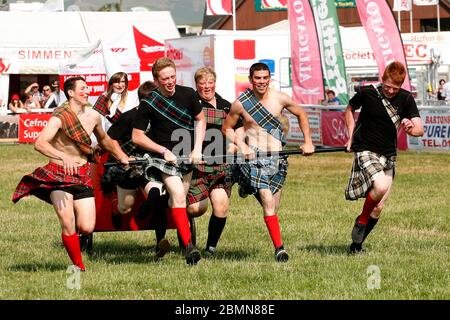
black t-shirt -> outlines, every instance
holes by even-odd
[[[151,128],[146,135],[154,142],[171,150],[179,143],[182,142],[184,146],[189,142],[184,139],[190,139],[190,151],[192,151],[194,144],[194,131],[185,129],[180,126],[153,109],[145,100],[142,100],[132,127],[145,131],[150,121]],[[202,112],[202,107],[199,102],[196,92],[192,88],[176,85],[175,92],[173,96],[166,98],[174,101],[177,107],[185,110],[185,112],[190,114],[193,118],[201,112]],[[177,130],[177,131],[172,140],[172,133]],[[181,129],[182,131],[176,129]]]
[[[107,133],[113,139],[118,141],[120,145],[131,140],[132,136],[133,124],[134,120],[136,117],[138,109],[136,107],[120,115],[118,119],[112,124]]]
[[[359,152],[367,150],[387,156],[396,155],[397,133],[395,127],[374,87],[370,86],[363,86],[359,88],[354,96],[350,99],[349,103],[354,111],[361,108],[359,117],[354,130],[353,136],[352,151]],[[420,117],[415,101],[411,93],[401,88],[397,95],[390,99],[388,99],[391,104],[397,111],[401,119],[407,118]]]

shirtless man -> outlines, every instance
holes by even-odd
[[[101,147],[109,152],[124,165],[128,164],[128,157],[120,148],[116,148],[112,141],[102,128],[100,114],[92,109],[87,107],[89,90],[83,77],[73,77],[66,80],[64,84],[64,92],[68,98],[68,102],[55,109],[47,125],[36,140],[35,149],[49,158],[49,164],[38,168],[32,173],[23,177],[15,191],[12,201],[16,202],[25,196],[33,195],[53,205],[60,222],[62,230],[62,241],[74,265],[81,270],[85,270],[82,260],[78,233],[88,234],[94,232],[96,213],[90,164],[93,159],[93,150],[91,146],[90,134],[94,133]]]
[[[270,88],[270,69],[265,63],[256,63],[251,66],[249,78],[252,85],[252,90],[248,89],[232,104],[230,111],[222,127],[222,133],[236,145],[246,158],[252,161],[239,165],[240,193],[253,194],[261,204],[266,225],[275,248],[275,259],[279,262],[287,261],[289,257],[283,245],[277,213],[280,204],[281,190],[285,180],[288,165],[286,157],[274,156],[267,158],[255,158],[256,152],[268,152],[275,153],[282,150],[284,137],[279,117],[285,108],[298,118],[298,122],[303,133],[305,142],[301,147],[304,155],[310,155],[314,152],[307,115],[305,111],[300,107],[286,94]],[[232,129],[238,121],[241,117],[245,130],[245,137],[240,136]]]

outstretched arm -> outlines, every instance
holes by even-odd
[[[287,110],[297,117],[299,125],[304,137],[304,144],[299,147],[303,150],[303,155],[307,156],[312,154],[315,150],[312,140],[311,135],[308,118],[306,111],[300,106],[295,103],[290,97],[283,93],[282,92],[285,107]]]

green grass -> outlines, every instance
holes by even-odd
[[[2,157],[0,181],[0,299],[249,299],[254,300],[287,299],[448,299],[450,295],[449,266],[450,210],[450,154],[403,152],[399,154],[396,177],[392,193],[379,223],[366,242],[367,254],[348,258],[346,252],[354,219],[362,205],[362,200],[354,202],[344,201],[344,192],[353,156],[349,154],[319,154],[308,158],[292,156],[279,214],[283,238],[291,259],[285,265],[274,262],[272,243],[263,221],[261,209],[254,198],[239,199],[235,188],[232,195],[230,216],[218,247],[218,257],[212,260],[204,259],[195,267],[188,267],[179,252],[175,230],[168,230],[169,239],[173,245],[171,252],[158,262],[154,257],[154,231],[99,233],[94,234],[94,252],[92,256],[83,255],[87,271],[81,275],[81,290],[69,290],[66,285],[69,259],[61,243],[59,224],[52,207],[34,197],[25,198],[15,205],[10,200],[14,189],[22,175],[30,172],[37,166],[46,163],[46,158],[40,155],[29,145],[0,145]],[[367,268],[371,265],[379,266],[381,273],[381,289],[367,290]],[[197,219],[199,248],[205,246],[209,213]]]

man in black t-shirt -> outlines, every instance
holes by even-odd
[[[156,234],[156,256],[162,258],[170,248],[170,244],[165,237],[167,222],[165,218],[165,204],[167,204],[167,198],[162,194],[162,183],[159,181],[150,181],[145,177],[145,173],[139,168],[132,167],[127,169],[120,167],[112,167],[105,170],[105,174],[102,178],[102,186],[105,193],[109,193],[108,190],[117,189],[117,204],[118,212],[112,214],[112,221],[115,228],[120,230],[122,222],[122,215],[130,213],[135,203],[137,194],[142,189],[148,197],[142,204],[136,216],[138,219],[143,218],[151,212]],[[133,124],[138,112],[138,105],[136,107],[126,112],[121,114],[108,130],[108,135],[117,142],[128,156],[135,157],[141,157],[145,154],[132,141],[132,136]],[[152,81],[147,81],[140,85],[138,92],[139,101],[149,96],[157,87]]]
[[[200,252],[192,243],[190,228],[186,208],[186,196],[189,188],[192,172],[192,165],[200,162],[202,158],[202,145],[206,129],[205,117],[195,92],[192,88],[176,85],[176,68],[174,62],[167,58],[159,58],[152,67],[153,78],[159,89],[152,92],[150,97],[141,101],[133,127],[132,138],[133,142],[142,149],[150,152],[152,158],[147,173],[152,170],[155,175],[160,177],[169,195],[169,204],[175,225],[185,248],[186,263],[195,265],[201,258]],[[177,156],[187,155],[189,154],[188,164],[179,162]],[[146,131],[150,123],[150,130]]]
[[[382,79],[382,84],[360,87],[350,101],[345,111],[346,124],[350,138],[346,145],[348,151],[352,150],[355,154],[351,175],[345,192],[346,200],[355,200],[359,198],[366,198],[361,214],[357,217],[352,232],[352,243],[349,250],[350,254],[363,252],[362,243],[377,223],[383,206],[389,195],[393,181],[396,161],[397,131],[400,125],[409,136],[423,136],[423,125],[414,99],[410,92],[401,88],[406,76],[406,68],[402,63],[394,61],[386,67]],[[354,111],[361,108],[358,120],[355,125]]]

